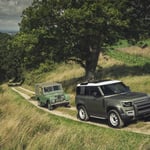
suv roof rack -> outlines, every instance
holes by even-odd
[[[109,79],[105,79],[107,80],[101,80],[89,81],[82,82],[80,85],[87,85],[89,83],[98,83],[108,81],[112,81]]]
[[[109,79],[105,79],[107,80],[97,80],[89,82],[90,83],[96,83],[108,81],[112,81]]]
[[[88,82],[82,82],[81,85],[86,85],[90,82],[86,81]]]

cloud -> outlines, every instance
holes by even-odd
[[[26,8],[31,5],[33,0],[0,0],[0,30],[4,30],[9,29],[9,30],[13,29],[14,31],[14,29],[18,30],[19,29],[18,24],[21,20],[22,11]]]
[[[16,18],[11,18],[13,19],[9,18],[10,19],[6,18],[4,19],[0,19],[0,30],[9,30],[18,31],[19,29],[18,23],[20,22],[20,19]]]

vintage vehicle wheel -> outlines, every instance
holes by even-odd
[[[86,108],[83,106],[79,106],[78,109],[78,116],[80,120],[86,121],[90,118],[89,117],[87,113]]]
[[[51,105],[49,101],[47,103],[47,107],[49,110],[53,110],[53,106]]]
[[[37,99],[38,105],[38,106],[42,107],[43,106],[42,103],[39,98]]]
[[[117,110],[110,110],[108,113],[108,117],[109,125],[112,127],[116,128],[120,128],[124,126],[124,123],[121,118]]]
[[[70,108],[71,106],[69,104],[65,104],[64,106]]]
[[[40,106],[41,108],[42,104],[38,99],[38,106]]]

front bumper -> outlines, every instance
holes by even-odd
[[[50,104],[53,106],[68,106],[70,104],[69,101],[60,101],[62,102],[57,102]]]
[[[122,120],[127,121],[132,120],[136,120],[148,118],[150,117],[150,109],[141,111],[137,110],[139,109],[135,109],[133,110],[123,111],[123,109],[120,113],[120,117],[121,115]]]

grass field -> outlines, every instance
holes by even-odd
[[[126,48],[122,48],[118,49],[121,51],[125,51],[126,53],[133,54],[137,56],[141,56],[150,58],[150,47],[142,48],[135,46],[131,46],[131,47]]]
[[[98,127],[93,125],[89,125],[84,123],[72,121],[68,119],[63,118],[51,115],[38,109],[23,99],[5,86],[3,86],[3,92],[0,93],[0,106],[4,106],[0,108],[0,149],[9,150],[9,149],[18,150],[26,149],[27,150],[35,150],[39,149],[46,150],[76,150],[78,149],[83,150],[87,149],[88,150],[94,150],[92,149],[101,150],[106,150],[104,149],[113,150],[138,150],[136,149],[143,150],[149,148],[150,136],[141,134],[132,133],[125,131],[120,131],[115,129]]]

